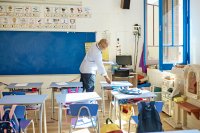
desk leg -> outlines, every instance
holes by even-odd
[[[43,119],[41,118],[43,117],[42,114],[43,116],[44,104],[41,104],[40,109],[40,123],[39,127],[40,129],[40,133],[42,133],[42,123]]]
[[[42,88],[38,88],[39,90],[38,94],[39,93],[40,96],[42,94],[41,89]]]
[[[100,121],[99,116],[99,112],[97,112],[97,115],[98,119],[97,117],[98,121],[98,128],[97,132],[100,133]]]
[[[43,105],[44,107],[43,106],[44,114],[44,132],[47,133],[47,129],[46,116],[46,108],[45,101]]]
[[[54,106],[54,88],[52,88],[51,103],[52,109],[52,114],[51,119],[54,119],[54,111],[55,113]]]
[[[103,87],[101,88],[102,92],[102,105],[103,117],[105,117],[105,99],[104,94],[105,96],[105,91]]]
[[[63,104],[59,103],[59,109],[58,113],[59,111],[58,116],[58,120],[59,118],[58,123],[58,133],[61,133],[62,129],[62,105]]]
[[[114,118],[116,121],[117,117],[117,102],[115,96],[114,98]]]
[[[118,102],[119,113],[118,111],[119,115],[119,126],[121,130],[121,109],[119,101]]]

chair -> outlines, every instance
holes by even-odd
[[[22,132],[26,132],[27,127],[32,123],[33,133],[35,133],[35,128],[33,120],[26,119],[25,116],[26,107],[24,106],[23,106],[19,105],[21,106],[16,106],[12,119],[16,124],[14,128],[15,128],[16,131]],[[10,106],[4,106],[4,110],[12,107]]]
[[[25,95],[26,93],[25,92],[15,91],[17,92],[13,91],[11,92],[2,92],[2,96],[15,95]],[[29,108],[29,106],[26,106],[26,111],[30,111],[30,110],[34,111],[35,119],[37,122],[37,116],[36,111],[40,110],[39,109],[39,107],[37,108]],[[27,112],[26,114],[26,119],[27,117]]]
[[[82,93],[83,92],[83,88],[79,87],[72,87],[74,88],[68,87],[63,87],[61,88],[61,92],[62,94],[75,93]],[[64,109],[66,111],[65,116],[65,118],[68,113],[69,115],[69,105],[72,103],[65,103],[63,107],[63,111]]]
[[[160,114],[162,112],[163,102],[161,101],[155,101],[155,107],[158,113]],[[133,120],[137,125],[138,123],[138,116],[131,116],[129,122],[128,132],[130,132],[130,122],[132,118]],[[138,111],[139,113],[142,109],[142,105],[139,101],[138,106]],[[149,103],[148,101],[147,103]]]
[[[99,133],[99,123],[98,108],[98,104],[86,104],[82,103],[84,104],[73,104],[69,105],[70,110],[71,114],[70,131],[70,133],[72,132],[72,129],[79,128],[86,128],[93,127],[95,131]]]
[[[32,124],[33,132],[34,133],[35,133],[35,129],[34,122],[33,120],[26,119],[25,116],[26,106],[17,106],[15,110],[15,113],[17,120],[18,118],[20,130],[23,132],[26,132],[27,127],[31,124]]]

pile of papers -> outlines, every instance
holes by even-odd
[[[27,83],[19,83],[14,86],[27,86],[29,84]]]
[[[60,85],[68,85],[68,83],[64,82],[58,82],[55,84]]]

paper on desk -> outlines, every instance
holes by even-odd
[[[68,83],[64,82],[58,82],[55,84],[60,85],[68,85]]]
[[[66,101],[67,103],[70,102],[78,102],[91,100],[95,100],[101,97],[97,94],[98,93],[92,92],[88,93],[70,93],[66,95],[65,103]]]
[[[111,86],[131,86],[132,84],[127,81],[112,81],[111,84],[108,84],[106,81],[102,81],[99,83],[104,84]]]
[[[130,83],[126,81],[122,81],[118,82],[114,81],[115,82],[111,82],[111,85],[128,85],[129,87]]]
[[[27,83],[19,83],[14,86],[27,86],[29,84]]]

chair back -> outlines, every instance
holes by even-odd
[[[83,88],[79,87],[73,88],[67,87],[63,87],[61,88],[61,92],[62,94],[75,93],[82,93],[83,92]]]
[[[24,105],[17,105],[14,112],[15,116],[19,119],[21,119],[25,118],[25,114],[26,108]],[[4,110],[8,108],[11,108],[11,106],[4,106]]]
[[[3,97],[4,96],[15,95],[25,95],[25,92],[18,92],[12,91],[14,92],[2,92]]]
[[[161,101],[155,101],[155,107],[158,113],[161,113],[162,111],[163,106],[163,102]],[[138,103],[138,111],[139,113],[142,109],[142,104],[140,103]],[[149,104],[149,102],[146,103]]]
[[[71,116],[97,116],[98,108],[98,104],[70,104],[69,106],[71,114]]]
[[[15,114],[17,118],[22,119],[26,118],[25,117],[26,110],[26,106],[20,105],[18,105],[15,110]]]

